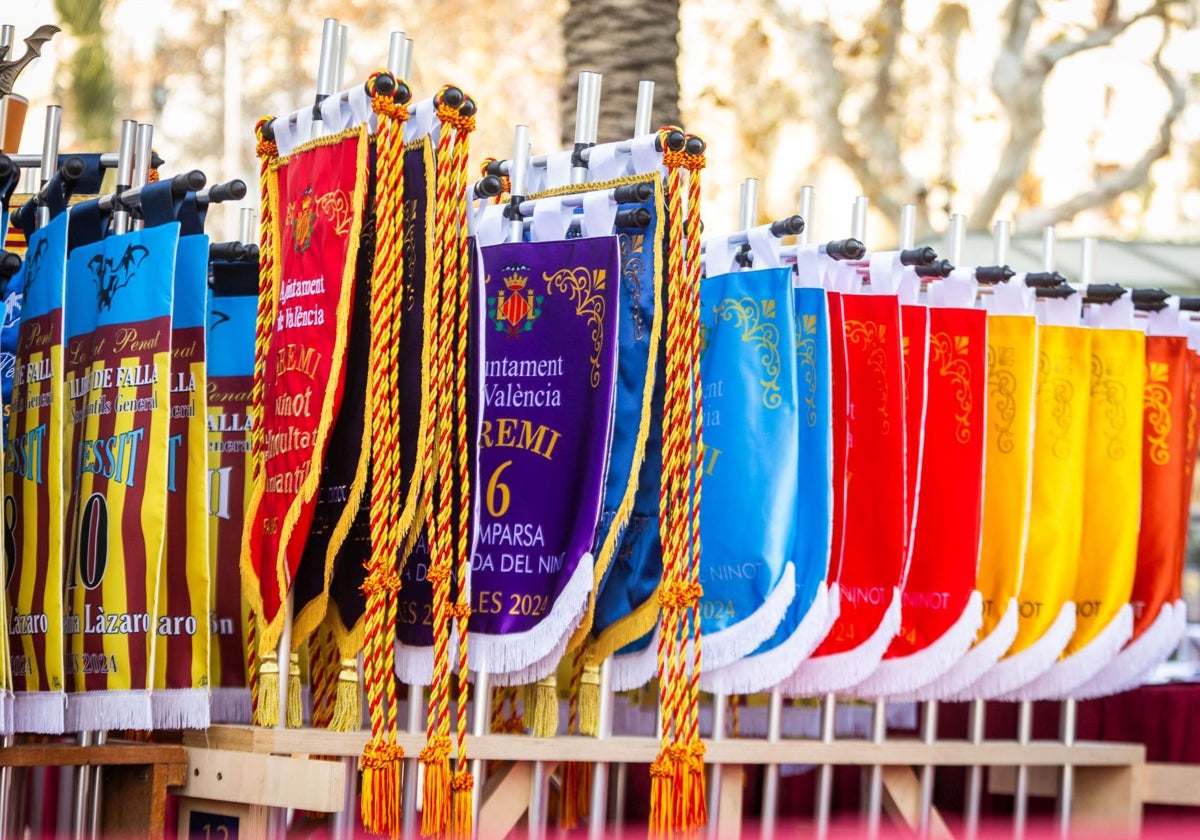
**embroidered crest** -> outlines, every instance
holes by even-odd
[[[88,264],[93,273],[93,280],[97,287],[97,312],[110,309],[116,292],[128,285],[150,253],[148,249],[141,245],[130,244],[116,263],[102,255],[96,255]]]
[[[528,265],[511,265],[505,267],[502,279],[503,288],[499,289],[495,297],[488,297],[488,313],[497,331],[505,332],[509,338],[516,338],[523,332],[528,332],[541,314],[542,308],[543,296],[535,295],[532,289],[527,289],[528,278],[525,273],[529,271]]]
[[[316,206],[310,185],[302,194],[300,198],[292,207],[290,223],[292,230],[293,245],[297,253],[302,253],[310,246],[316,219]]]

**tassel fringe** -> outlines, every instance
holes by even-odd
[[[291,653],[289,659],[289,672],[287,706],[286,712],[287,716],[286,724],[288,728],[300,728],[303,724],[303,707],[301,693],[301,686],[299,653]]]
[[[552,675],[539,681],[528,689],[530,693],[527,701],[528,717],[527,721],[535,737],[547,738],[556,735],[558,728],[559,707],[556,676]]]
[[[598,722],[600,698],[599,693],[599,666],[585,665],[581,679],[579,693],[579,734],[592,737],[596,737],[598,733]]]
[[[452,807],[451,811],[450,840],[471,840],[473,829],[473,798],[474,776],[464,770],[455,772],[451,780]]]
[[[580,820],[588,818],[590,811],[590,794],[592,783],[593,765],[589,763],[571,762],[566,765],[563,774],[563,785],[560,814],[560,827],[566,830],[572,830],[578,827]]]
[[[362,759],[361,813],[365,829],[373,835],[395,838],[400,838],[402,813],[401,802],[403,748],[396,744],[372,741],[365,747]]]
[[[276,653],[268,653],[260,656],[258,687],[258,701],[254,711],[254,724],[260,726],[269,727],[278,726],[279,700],[279,671]]]
[[[451,798],[450,798],[449,739],[443,736],[435,736],[427,747],[421,751],[420,759],[425,768],[422,809],[421,833],[423,837],[440,837],[446,830],[450,821]]]
[[[357,661],[353,659],[344,659],[341,663],[341,669],[337,682],[333,713],[328,728],[333,731],[345,732],[358,730],[362,723],[362,712],[360,684],[358,674]]]

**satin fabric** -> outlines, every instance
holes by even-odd
[[[1072,596],[1079,564],[1084,506],[1083,499],[1085,459],[1088,429],[1092,330],[1083,327],[1042,325],[1038,327],[1039,341],[1028,546],[1019,595],[1019,628],[1009,655],[1021,652],[1036,643],[1050,627]]]

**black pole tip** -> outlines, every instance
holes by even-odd
[[[804,230],[805,224],[801,216],[797,215],[792,216],[773,222],[770,227],[771,233],[777,237],[781,237],[800,234]]]
[[[17,168],[13,161],[6,155],[0,154],[0,181],[6,181],[12,177],[16,173]]]
[[[201,189],[207,184],[207,179],[205,175],[201,170],[193,169],[176,177],[182,178],[182,183],[188,191],[196,191]]]
[[[684,150],[687,138],[682,131],[675,129],[668,133],[666,140],[666,145],[669,150],[677,152]]]
[[[503,186],[501,179],[497,176],[492,174],[487,174],[481,180],[476,183],[474,192],[477,198],[490,198],[498,195],[502,192]]]
[[[263,124],[261,131],[263,140],[269,142],[274,142],[276,138],[274,128],[275,120],[272,119]],[[156,167],[162,164],[161,162],[155,164]]]
[[[687,137],[685,149],[688,154],[695,155],[700,155],[705,153],[706,149],[706,144],[704,140],[697,136],[694,135]]]
[[[60,169],[61,174],[65,180],[76,181],[86,173],[87,167],[85,162],[82,157],[75,155],[71,155],[65,159]]]
[[[1131,291],[1131,297],[1136,302],[1153,302],[1157,303],[1166,301],[1171,295],[1164,290],[1153,288],[1139,288]]]
[[[257,244],[251,244],[246,246],[245,261],[256,261],[259,259],[260,249]]]
[[[459,108],[460,115],[464,117],[473,117],[477,111],[477,106],[475,100],[467,96]]]
[[[379,72],[374,79],[374,84],[375,92],[381,95],[388,96],[393,95],[397,87],[397,82],[394,76],[387,72]]]
[[[412,91],[408,84],[398,81],[395,93],[393,95],[394,100],[402,105],[406,105],[412,99]]]
[[[10,252],[4,251],[0,253],[0,277],[6,280],[12,277],[20,268],[22,263],[20,258],[17,254]]]
[[[463,103],[464,97],[462,90],[454,86],[449,86],[441,92],[442,102],[448,106],[457,109]]]
[[[493,160],[487,164],[486,171],[488,175],[502,176],[504,174],[503,169],[503,165],[507,162],[504,160]]]

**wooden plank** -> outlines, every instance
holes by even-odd
[[[1077,835],[1091,834],[1110,838],[1116,836],[1136,837],[1140,835],[1142,819],[1141,784],[1141,766],[1127,767],[1075,767],[1075,792],[1072,804],[1072,832]]]
[[[165,835],[167,775],[164,765],[111,765],[103,768],[102,806],[102,833],[107,836],[120,837],[146,837],[158,840]]]
[[[236,751],[193,748],[188,750],[188,763],[186,779],[179,793],[183,796],[208,800],[300,809],[321,812],[337,812],[342,810],[346,767],[341,761],[311,760]]]
[[[102,745],[84,747],[72,744],[19,744],[0,750],[0,766],[21,767],[52,766],[95,766],[150,765],[155,764],[185,766],[187,761],[187,749],[177,745],[143,744],[124,742],[110,742]]]
[[[1029,767],[1027,779],[1029,796],[1057,798],[1060,784],[1060,769],[1055,767]],[[991,794],[1013,795],[1015,791],[1016,775],[1016,768],[1011,766],[989,767],[988,778],[988,789]]]
[[[480,840],[499,840],[510,834],[522,821],[527,813],[532,790],[533,766],[532,762],[512,762],[496,769],[487,780],[480,812],[478,831]],[[556,762],[545,765],[547,778],[558,767]]]
[[[1171,763],[1148,763],[1141,768],[1140,789],[1141,802],[1170,805],[1200,807],[1200,766]]]
[[[1013,741],[988,741],[978,746],[964,741],[946,741],[924,744],[915,739],[890,738],[884,745],[854,740],[840,740],[831,745],[808,739],[787,739],[769,744],[763,739],[732,739],[706,743],[707,763],[757,765],[771,763],[857,765],[906,765],[967,766],[982,763],[993,765],[1060,766],[1066,762],[1078,766],[1128,766],[1145,762],[1144,745],[1080,742],[1069,748],[1056,741],[1036,741],[1024,747]],[[614,737],[601,740],[577,736],[538,738],[519,735],[488,735],[479,737],[468,736],[468,751],[473,759],[523,761],[559,761],[568,755],[572,761],[611,763],[652,763],[662,744],[653,737]],[[211,744],[239,743],[252,751],[284,755],[307,754],[338,756],[359,756],[369,736],[367,732],[341,733],[310,729],[259,729],[256,734],[245,731],[227,734],[226,730],[250,730],[250,727],[213,727],[206,732]],[[408,755],[416,755],[425,745],[425,735],[400,734],[398,741]]]
[[[744,771],[741,765],[720,765],[721,783],[717,818],[716,835],[719,840],[739,840],[741,836],[744,784]]]
[[[920,780],[911,767],[894,765],[883,767],[883,805],[886,813],[895,821],[914,831],[918,828],[921,802]],[[942,840],[950,840],[952,835],[937,809],[934,808],[931,815],[930,836]]]

